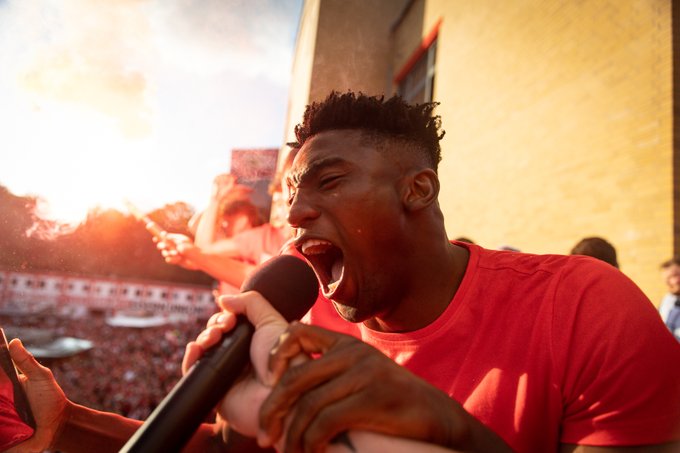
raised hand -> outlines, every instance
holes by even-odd
[[[158,251],[159,249],[164,259],[167,263],[180,266],[190,270],[196,270],[200,268],[192,261],[191,256],[200,253],[200,251],[189,237],[185,235],[176,233],[169,233],[163,232],[159,238],[154,237]]]

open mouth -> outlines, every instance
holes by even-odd
[[[343,255],[340,249],[328,241],[316,239],[310,239],[303,242],[299,248],[301,252],[313,267],[322,286],[324,295],[328,296],[336,290],[342,278],[344,266],[343,265]]]

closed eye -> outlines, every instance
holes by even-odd
[[[336,187],[340,181],[343,175],[331,175],[333,176],[329,176],[321,178],[319,182],[319,188],[322,189],[332,189]]]
[[[291,185],[287,185],[287,195],[286,200],[287,206],[291,206],[295,197],[296,193],[296,189],[294,189]]]

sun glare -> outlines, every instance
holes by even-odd
[[[78,223],[85,219],[88,211],[96,207],[104,209],[113,208],[125,212],[124,199],[129,198],[133,199],[141,193],[148,192],[149,187],[139,187],[140,176],[152,150],[152,139],[126,138],[110,117],[79,106],[60,103],[44,103],[34,114],[32,120],[23,125],[26,129],[22,136],[31,137],[24,145],[31,154],[44,156],[43,162],[36,162],[33,171],[41,179],[40,198],[44,200],[40,216],[65,223]]]

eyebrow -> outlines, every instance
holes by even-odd
[[[348,164],[346,160],[337,156],[320,159],[309,164],[301,170],[295,172],[289,171],[285,181],[290,185],[297,186],[302,184],[307,180],[312,178],[325,169],[332,166]]]

